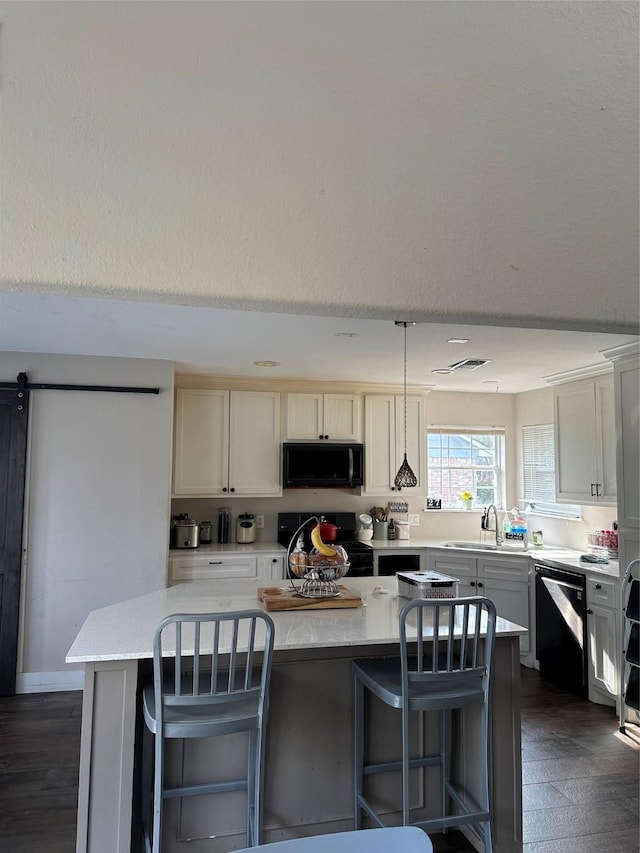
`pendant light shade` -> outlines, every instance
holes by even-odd
[[[403,321],[395,321],[395,324],[404,328],[404,361],[403,384],[404,424],[404,452],[403,461],[394,479],[394,486],[399,491],[403,488],[411,488],[417,486],[417,479],[407,460],[407,406],[406,383],[406,334],[407,326],[416,324]]]

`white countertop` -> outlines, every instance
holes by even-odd
[[[66,657],[66,663],[152,658],[152,634],[160,620],[171,613],[224,611],[231,612],[262,607],[257,598],[257,588],[265,583],[254,580],[222,580],[182,584],[91,612],[87,618]],[[352,578],[346,577],[345,586],[362,596],[365,605],[361,608],[271,612],[276,627],[275,650],[317,649],[337,647],[381,645],[398,642],[398,611],[407,599],[398,597],[396,577]],[[498,617],[496,633],[500,636],[518,636],[527,629]]]
[[[516,545],[494,550],[483,549],[478,542],[478,548],[463,548],[457,549],[444,544],[449,540],[435,539],[416,539],[405,540],[372,540],[367,543],[375,551],[394,551],[428,549],[440,549],[444,552],[453,552],[457,554],[467,553],[471,556],[486,555],[494,556],[499,555],[511,557],[526,557],[535,562],[549,563],[560,568],[566,568],[583,571],[587,574],[619,578],[619,564],[617,560],[610,560],[608,564],[594,564],[581,562],[580,558],[585,552],[554,545],[546,545],[542,547],[530,547],[526,550],[521,546]]]
[[[257,542],[242,544],[232,542],[223,544],[215,543],[199,545],[198,548],[190,549],[170,549],[169,553],[169,557],[181,557],[189,555],[195,556],[200,555],[223,554],[251,554],[278,553],[286,554],[286,549],[277,542]]]

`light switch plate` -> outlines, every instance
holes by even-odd
[[[264,527],[264,516],[262,515],[257,515],[256,518],[256,528],[259,529],[263,529]]]
[[[419,526],[419,514],[408,514],[408,519],[410,527],[411,526]]]

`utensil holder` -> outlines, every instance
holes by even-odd
[[[380,540],[386,540],[388,537],[388,521],[378,521],[374,520],[373,525],[373,539]]]

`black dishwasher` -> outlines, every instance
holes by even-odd
[[[536,620],[536,657],[539,662],[540,674],[567,690],[587,698],[588,694],[587,675],[586,575],[536,564],[535,570]]]

